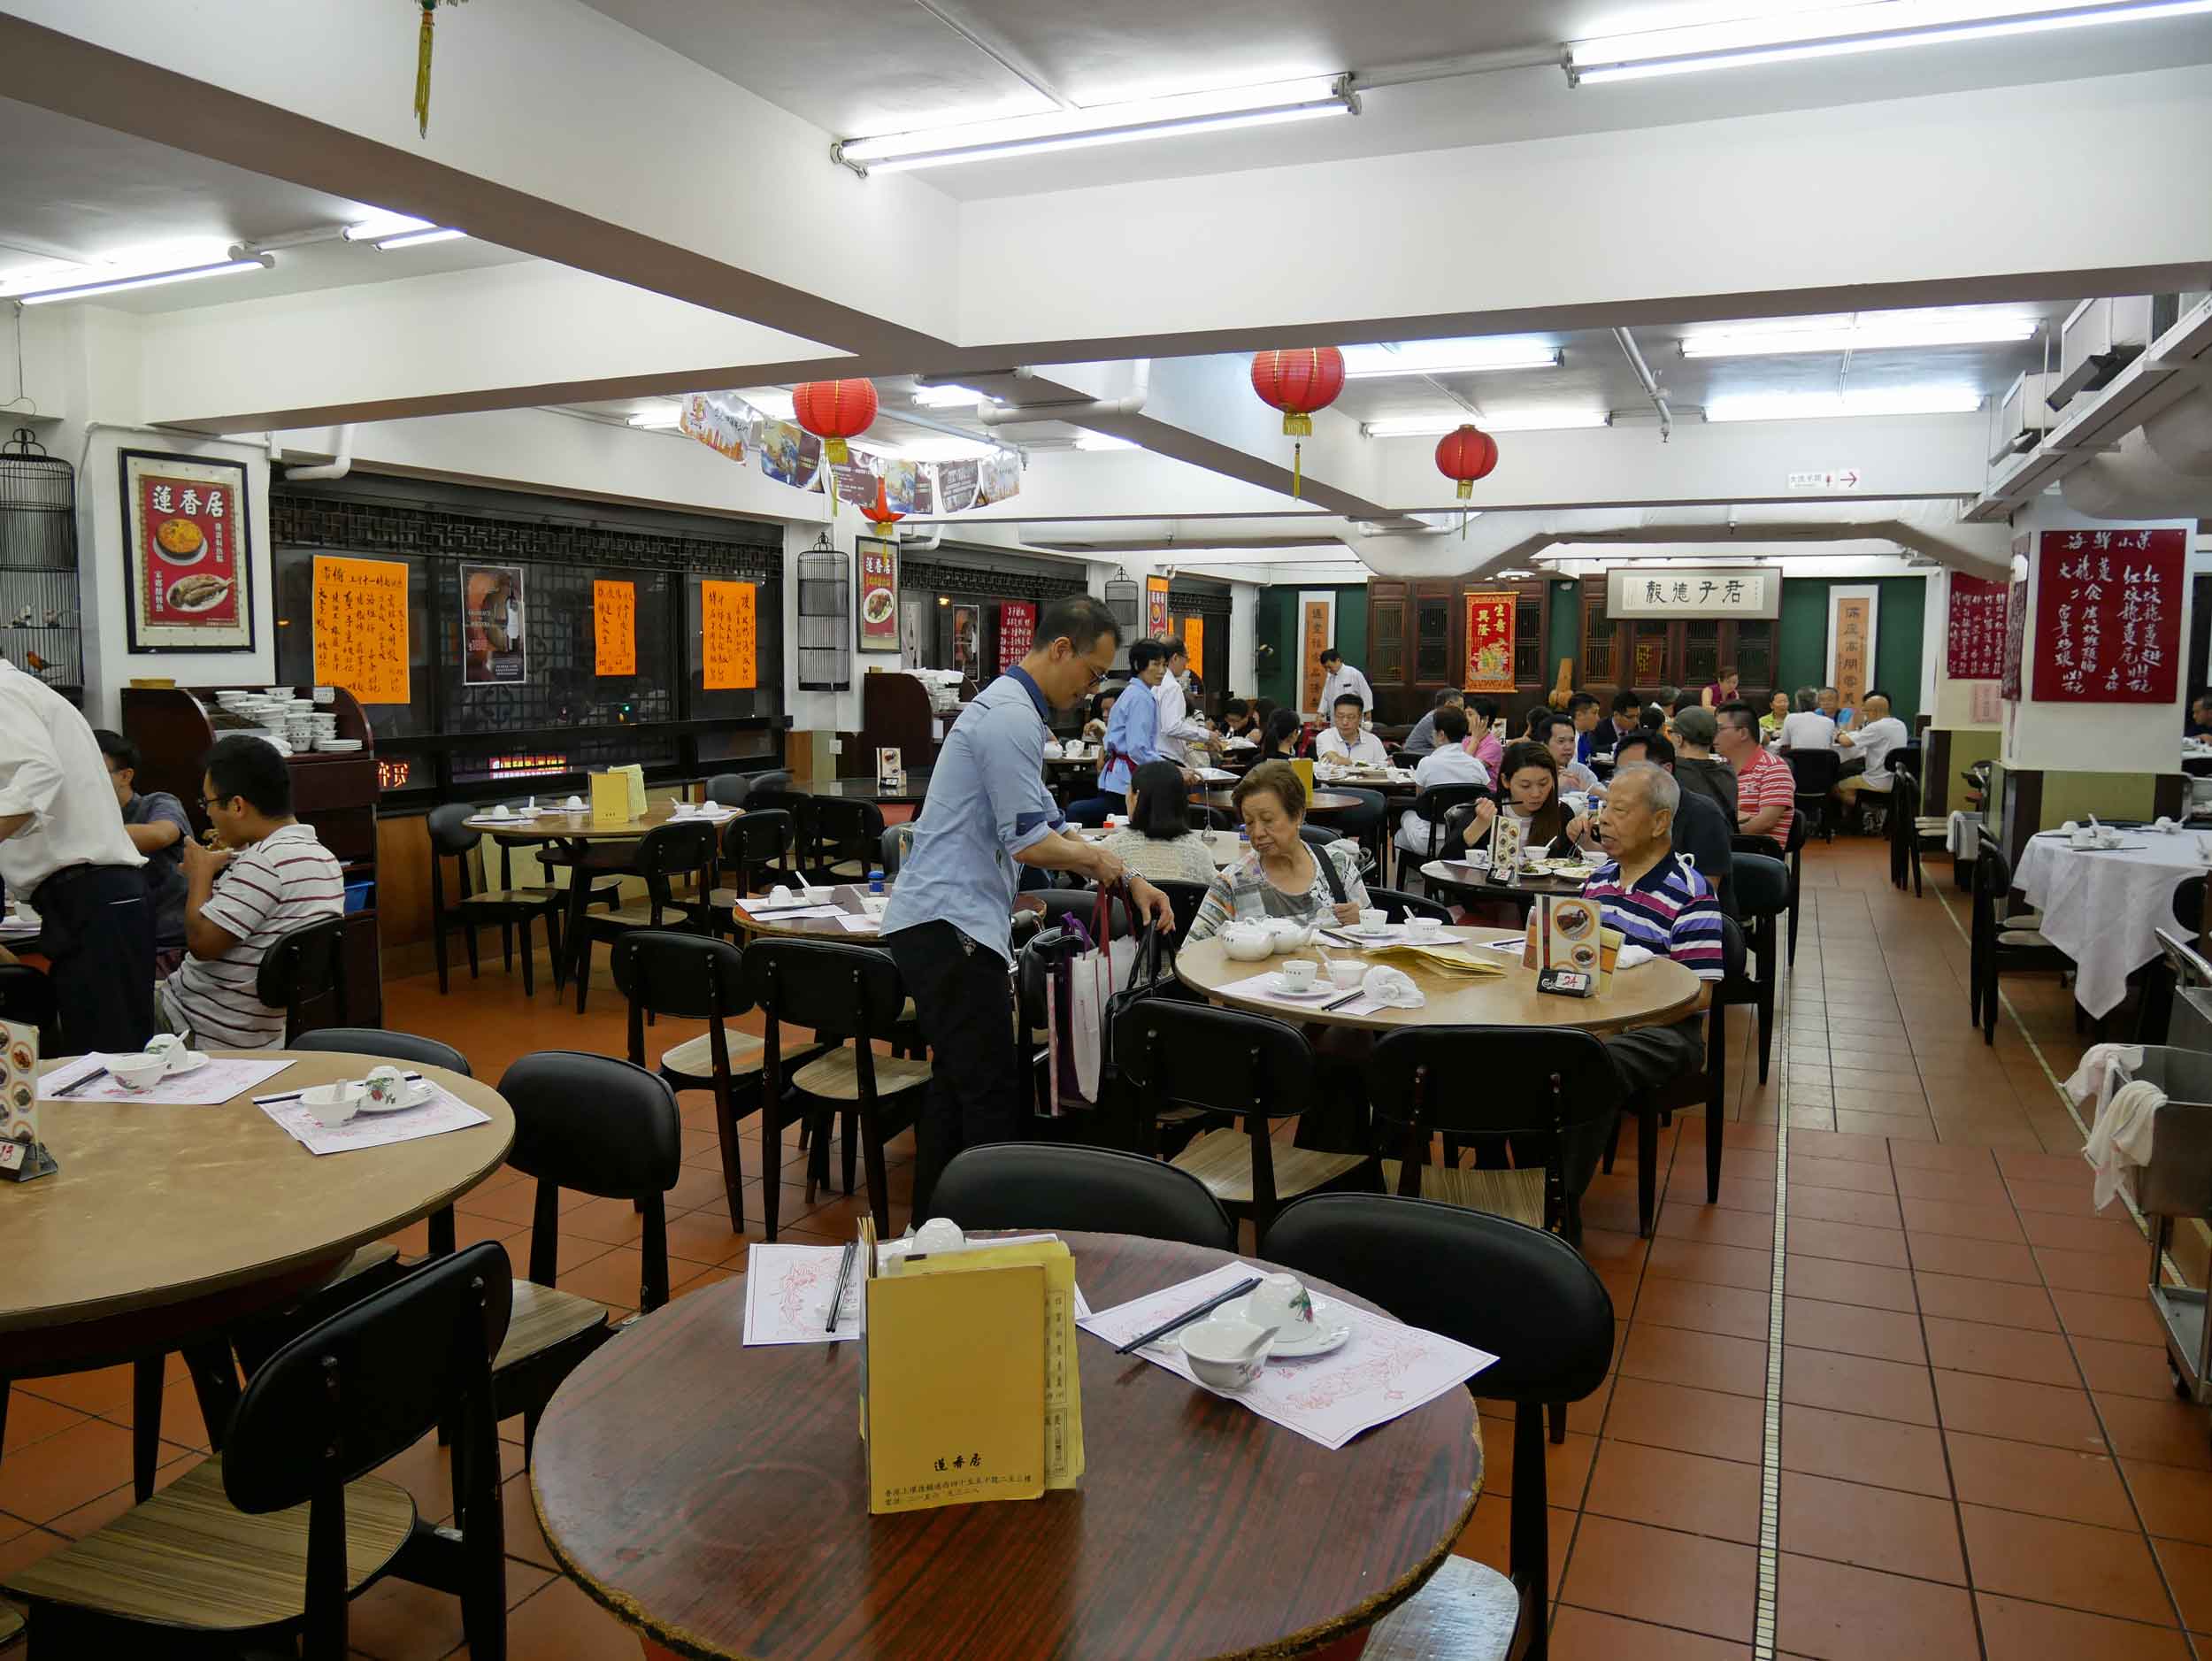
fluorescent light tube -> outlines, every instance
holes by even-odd
[[[899,171],[1356,112],[1356,102],[1342,77],[1310,77],[1256,86],[1172,96],[841,142],[832,146],[833,159],[860,171]]]
[[[1116,435],[1089,432],[1079,434],[1075,442],[1075,448],[1079,450],[1092,451],[1129,450],[1140,448],[1134,442]]]
[[[455,240],[465,240],[468,234],[452,227],[433,227],[385,237],[373,244],[380,251],[392,251],[424,246]]]
[[[1919,318],[1908,315],[1870,319],[1851,324],[1794,327],[1780,327],[1715,330],[1685,335],[1680,343],[1681,357],[1693,358],[1910,349],[2025,342],[2039,331],[2040,320],[2029,315]]]
[[[397,213],[380,212],[365,220],[346,226],[341,235],[349,242],[377,241],[410,232],[434,228],[433,221]]]
[[[1396,349],[1382,346],[1357,346],[1343,349],[1348,379],[1446,375],[1558,367],[1562,360],[1561,350],[1547,343],[1501,339],[1492,343],[1476,341],[1416,343]]]
[[[942,383],[918,387],[913,395],[912,402],[921,407],[937,409],[972,406],[987,402],[995,402],[987,395],[957,383]]]
[[[1706,406],[1706,419],[1710,422],[1972,412],[1982,407],[1983,396],[1972,388],[1943,387],[1838,394],[1749,394],[1712,398]]]
[[[1632,80],[1718,68],[1759,65],[1930,44],[1961,42],[2105,24],[2162,19],[2212,12],[2212,0],[2113,0],[2086,4],[2076,0],[1871,0],[1866,3],[1571,42],[1563,64],[1571,86]]]
[[[1606,411],[1528,411],[1480,416],[1448,415],[1378,419],[1362,423],[1362,434],[1371,438],[1442,436],[1463,425],[1473,425],[1486,433],[1570,430],[1601,427],[1609,425],[1609,416]]]
[[[663,409],[634,412],[627,418],[627,425],[634,428],[649,429],[668,429],[679,427],[682,418],[681,406],[669,406]]]
[[[82,276],[69,284],[2,296],[27,306],[122,292],[180,282],[269,269],[275,264],[273,255],[264,254],[142,274],[102,278]]]

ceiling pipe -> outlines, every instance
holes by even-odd
[[[1060,421],[1078,426],[1089,426],[1094,419],[1131,417],[1141,412],[1148,396],[1151,358],[1134,359],[1131,393],[1118,399],[1077,400],[1020,404],[979,405],[975,417],[987,428],[1013,424]],[[1012,372],[1017,380],[1036,380],[1040,372],[1033,365],[1021,365]]]
[[[348,422],[339,427],[334,456],[329,464],[303,467],[288,467],[285,476],[287,482],[336,480],[345,478],[350,472],[356,424]]]
[[[1671,410],[1630,329],[1623,326],[1611,331],[1628,359],[1644,391],[1652,402],[1658,414],[1663,443],[1670,441],[1673,419]]]

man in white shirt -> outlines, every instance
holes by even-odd
[[[1331,648],[1321,653],[1318,660],[1325,673],[1319,704],[1320,711],[1333,718],[1338,701],[1347,694],[1355,696],[1359,700],[1363,718],[1371,714],[1375,706],[1374,696],[1366,679],[1358,668],[1345,662],[1336,649]]]
[[[50,961],[63,1048],[66,1053],[134,1051],[154,1034],[154,916],[143,878],[144,861],[127,833],[114,788],[91,728],[81,713],[45,684],[0,659],[0,882],[40,913],[40,949]]]
[[[1333,725],[1317,736],[1314,750],[1316,763],[1345,765],[1356,764],[1381,767],[1388,765],[1388,751],[1379,738],[1361,727],[1363,707],[1356,695],[1348,693],[1340,695],[1332,706]]]
[[[1157,738],[1162,746],[1178,751],[1188,758],[1191,745],[1216,748],[1218,744],[1203,719],[1189,711],[1185,681],[1189,669],[1187,649],[1180,640],[1171,637],[1160,642],[1166,652],[1166,672],[1154,691],[1159,711]]]
[[[1467,784],[1486,788],[1492,783],[1489,771],[1468,747],[1469,724],[1463,706],[1448,705],[1434,711],[1434,728],[1438,746],[1420,761],[1414,771],[1417,788],[1423,791],[1436,786]],[[1431,854],[1431,822],[1409,808],[1402,813],[1396,838],[1399,848],[1427,857]]]
[[[1849,752],[1847,767],[1857,763],[1859,768],[1839,781],[1837,788],[1847,799],[1863,789],[1888,792],[1894,781],[1886,764],[1890,753],[1911,742],[1909,734],[1902,721],[1891,714],[1888,697],[1878,691],[1870,693],[1862,703],[1863,724],[1855,730],[1839,734],[1837,742]]]
[[[1777,753],[1786,754],[1794,751],[1834,750],[1837,747],[1837,725],[1832,717],[1820,710],[1816,688],[1807,687],[1799,688],[1793,700],[1795,707],[1783,721],[1776,743]]]

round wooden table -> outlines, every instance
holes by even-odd
[[[583,843],[641,840],[649,830],[672,822],[680,822],[672,803],[664,802],[649,807],[642,815],[617,821],[598,821],[590,811],[541,812],[533,818],[500,820],[479,816],[466,821],[467,827],[507,841],[539,842],[552,841]],[[742,810],[707,819],[695,812],[682,817],[713,825],[718,830]]]
[[[1250,843],[1235,831],[1208,830],[1198,833],[1206,838],[1209,851],[1217,870],[1233,865],[1250,850]],[[1102,842],[1116,833],[1102,829],[1087,828],[1074,833],[1086,841]]]
[[[1418,867],[1432,897],[1450,900],[1463,905],[1487,903],[1517,905],[1525,913],[1540,896],[1581,896],[1585,882],[1572,878],[1523,873],[1517,884],[1491,883],[1486,873],[1461,862],[1438,858]]]
[[[689,1296],[635,1323],[569,1377],[541,1421],[531,1471],[537,1514],[554,1556],[587,1592],[648,1638],[647,1653],[771,1661],[897,1656],[904,1661],[1130,1661],[1297,1656],[1367,1626],[1412,1594],[1450,1552],[1479,1496],[1482,1453],[1472,1398],[1456,1389],[1332,1451],[1087,1334],[1078,1335],[1087,1469],[1077,1489],[1025,1500],[872,1517],[857,1426],[856,1345],[744,1346],[742,1280]],[[1122,1236],[1069,1234],[1079,1283],[1101,1310],[1232,1261],[1220,1250]]]
[[[860,942],[873,942],[878,937],[877,931],[849,929],[830,916],[794,917],[787,920],[774,916],[755,917],[748,908],[767,904],[765,896],[757,895],[740,898],[733,890],[717,892],[714,903],[729,904],[736,927],[754,935],[827,938]],[[827,887],[817,884],[810,897],[795,890],[791,904],[795,907],[803,902],[816,905],[833,906],[846,915],[865,915],[868,891],[864,885],[841,885]]]
[[[1309,796],[1306,811],[1309,815],[1344,811],[1360,806],[1362,798],[1317,787]],[[1233,788],[1200,788],[1192,789],[1190,799],[1208,805],[1233,811]]]
[[[7,1375],[25,1378],[104,1365],[168,1350],[211,1327],[288,1303],[327,1279],[353,1251],[440,1209],[484,1180],[502,1164],[513,1140],[513,1115],[491,1088],[439,1068],[410,1065],[490,1117],[485,1125],[392,1146],[317,1157],[297,1143],[245,1095],[216,1107],[65,1101],[40,1103],[41,1138],[60,1165],[55,1174],[0,1189],[0,1351]],[[376,1057],[303,1053],[253,1094],[273,1094],[363,1075]],[[272,1060],[288,1051],[214,1052]]]
[[[792,785],[793,793],[821,797],[871,802],[882,805],[921,805],[926,800],[933,770],[917,767],[902,774],[899,784],[883,785],[872,777],[856,777]]]
[[[1600,1034],[1637,1027],[1668,1024],[1692,1014],[1702,983],[1691,971],[1660,958],[1613,974],[1605,991],[1589,998],[1538,993],[1535,973],[1503,952],[1484,952],[1506,967],[1503,976],[1463,977],[1396,958],[1380,958],[1333,946],[1325,952],[1309,948],[1257,961],[1231,959],[1218,937],[1184,943],[1176,953],[1176,974],[1184,984],[1225,1005],[1289,1021],[1383,1031],[1402,1027],[1476,1025],[1576,1027]],[[1387,1009],[1355,1016],[1279,1001],[1223,995],[1220,988],[1277,967],[1291,957],[1317,961],[1349,956],[1403,969],[1427,996],[1423,1009]],[[1521,937],[1518,930],[1456,927],[1443,931],[1451,939],[1475,943]]]

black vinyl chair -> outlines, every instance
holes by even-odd
[[[467,1077],[474,1077],[468,1059],[461,1050],[434,1039],[380,1028],[330,1027],[303,1034],[288,1047],[300,1052],[353,1054],[442,1067]],[[452,1207],[448,1205],[431,1214],[427,1220],[430,1252],[435,1256],[452,1252],[456,1248],[456,1224]],[[363,1260],[388,1247],[368,1246],[357,1250],[333,1284],[339,1284],[371,1265]]]
[[[1917,769],[1901,765],[1893,754],[1887,764],[1893,778],[1888,828],[1891,850],[1891,880],[1901,890],[1909,883],[1916,898],[1923,896],[1923,858],[1925,852],[1947,846],[1947,818],[1921,814],[1922,790]]]
[[[1798,814],[1813,816],[1815,823],[1811,828],[1817,829],[1825,840],[1832,842],[1834,831],[1829,806],[1840,774],[1841,758],[1833,750],[1791,750],[1785,755],[1796,781],[1793,804]]]
[[[915,822],[911,819],[887,827],[880,840],[880,867],[887,879],[895,879],[910,854],[915,833]]]
[[[1096,888],[1087,885],[1079,888],[1038,889],[1026,897],[1038,901],[1042,908],[1043,927],[1057,927],[1071,916],[1088,930],[1097,899]],[[1110,916],[1110,938],[1119,938],[1129,934],[1131,924],[1125,905],[1118,898],[1111,903]]]
[[[881,808],[873,802],[824,796],[809,798],[801,824],[799,865],[809,881],[818,884],[864,881],[878,859],[886,829]]]
[[[792,875],[795,869],[795,821],[790,809],[760,807],[758,790],[749,799],[753,803],[740,818],[729,822],[723,833],[719,867],[735,886],[715,892],[713,901],[719,921],[737,899]]]
[[[1970,963],[1970,1002],[1976,1024],[1981,1027],[1985,1045],[1993,1046],[2000,1004],[2000,985],[2002,973],[2041,971],[2072,972],[2076,966],[2070,956],[2048,942],[2040,930],[2040,918],[2008,912],[2013,868],[2001,843],[1985,830],[1980,834],[1975,864]]]
[[[743,809],[746,805],[754,781],[749,775],[727,773],[711,776],[706,782],[705,796],[707,801],[719,806]]]
[[[928,1061],[874,1052],[874,1041],[892,1039],[907,1000],[902,979],[889,954],[876,947],[795,938],[763,937],[742,954],[746,988],[766,1019],[763,1070],[763,1147],[780,1148],[787,1100],[817,1124],[817,1159],[810,1163],[806,1196],[810,1204],[818,1188],[818,1167],[826,1167],[826,1119],[834,1113],[847,1116],[849,1149],[856,1119],[878,1236],[890,1236],[885,1143],[912,1123],[920,1094],[932,1080]],[[787,1062],[782,1052],[781,1027],[787,1024],[850,1042]],[[779,1184],[764,1182],[764,1227],[772,1242],[779,1227]]]
[[[513,1282],[513,1318],[493,1365],[495,1419],[524,1414],[526,1464],[544,1409],[559,1384],[611,1334],[609,1311],[594,1300],[557,1289],[561,1190],[634,1202],[642,1219],[639,1312],[648,1313],[667,1303],[670,1293],[664,1195],[681,1175],[680,1118],[670,1086],[641,1067],[605,1056],[557,1050],[525,1055],[508,1068],[497,1088],[513,1111],[516,1129],[507,1163],[536,1180],[526,1280]]]
[[[1190,928],[1194,923],[1211,885],[1175,879],[1154,879],[1153,885],[1167,896],[1171,906],[1175,925],[1174,940],[1179,942],[1187,938]]]
[[[60,1042],[57,1006],[51,981],[47,973],[21,964],[0,965],[0,1020],[36,1029],[42,1055],[50,1057],[59,1052]]]
[[[1355,798],[1358,805],[1333,811],[1327,823],[1342,837],[1348,837],[1360,844],[1367,868],[1379,873],[1383,871],[1383,850],[1389,839],[1390,824],[1387,798],[1381,791],[1339,783],[1316,787]]]
[[[1732,982],[1724,980],[1718,996],[1722,1004],[1751,1005],[1756,1009],[1759,1037],[1758,1079],[1763,1084],[1770,1076],[1777,992],[1782,968],[1779,936],[1789,898],[1788,870],[1782,860],[1759,853],[1738,853],[1732,862],[1747,957],[1746,971]],[[1749,974],[1748,963],[1755,958],[1757,968],[1755,979]]]
[[[1123,1234],[1235,1251],[1237,1227],[1219,1203],[1198,1178],[1154,1159],[1104,1148],[1042,1142],[1003,1142],[965,1149],[946,1165],[933,1193],[931,1210],[967,1229],[1069,1230]]]
[[[1394,924],[1410,918],[1425,918],[1448,924],[1453,919],[1449,908],[1439,903],[1409,892],[1381,888],[1370,884],[1366,888],[1370,909],[1381,909],[1386,914],[1386,921]]]
[[[1341,839],[1341,834],[1335,829],[1308,823],[1301,825],[1299,833],[1302,839],[1310,847],[1324,848]]]
[[[256,996],[269,1009],[284,1011],[287,1044],[318,1025],[339,1025],[348,1006],[344,974],[343,942],[344,918],[334,914],[296,926],[280,934],[267,949],[257,971]],[[308,1014],[319,1009],[319,1017]]]
[[[2138,1008],[2134,1042],[2139,1044],[2166,1044],[2177,984],[2173,962],[2163,949],[2142,971],[2142,991]],[[2186,877],[2174,890],[2171,905],[2177,937],[2193,948],[2202,927],[2207,880],[2201,873]]]
[[[1112,1034],[1113,1052],[1136,1112],[1140,1150],[1156,1152],[1160,1117],[1179,1108],[1228,1114],[1243,1121],[1242,1127],[1208,1130],[1195,1137],[1171,1163],[1198,1179],[1233,1216],[1249,1216],[1262,1242],[1283,1199],[1333,1186],[1373,1186],[1375,1173],[1371,1157],[1277,1145],[1270,1133],[1273,1120],[1301,1115],[1317,1106],[1319,1097],[1314,1055],[1299,1028],[1271,1018],[1167,997],[1146,997],[1125,1004]]]
[[[643,904],[626,904],[603,913],[589,913],[573,948],[579,1015],[586,1011],[594,939],[602,933],[614,938],[635,930],[680,927],[705,936],[714,927],[714,896],[710,888],[718,854],[715,829],[710,823],[665,823],[649,830],[638,846],[634,870],[644,881],[648,893]],[[732,823],[742,825],[749,814]]]
[[[1429,1654],[1413,1635],[1426,1631],[1496,1631],[1498,1641],[1488,1651],[1453,1652],[1452,1661],[1544,1657],[1550,1596],[1544,1408],[1583,1399],[1602,1386],[1610,1369],[1615,1338],[1614,1305],[1595,1271],[1563,1239],[1511,1221],[1430,1201],[1384,1196],[1327,1194],[1286,1205],[1267,1238],[1266,1256],[1287,1268],[1365,1298],[1413,1326],[1435,1331],[1501,1357],[1470,1383],[1485,1398],[1515,1403],[1514,1454],[1508,1558],[1509,1584],[1471,1558],[1453,1557],[1420,1593],[1371,1629],[1370,1654]],[[1475,1606],[1516,1617],[1494,1621],[1475,1614]]]
[[[557,980],[563,962],[561,942],[562,892],[551,887],[515,888],[511,882],[511,850],[501,845],[502,886],[476,888],[469,856],[481,846],[483,834],[465,823],[476,810],[462,803],[434,808],[426,819],[429,841],[433,944],[441,995],[449,992],[448,931],[457,924],[460,927],[472,980],[480,973],[478,929],[495,926],[500,929],[504,964],[511,970],[516,934],[519,930],[525,995],[534,996],[534,973],[531,929],[533,921],[542,919]],[[457,891],[449,903],[445,884],[445,865],[453,859],[457,874]]]
[[[215,1655],[275,1644],[310,1661],[342,1661],[349,1653],[349,1602],[388,1572],[458,1595],[470,1655],[495,1659],[506,1654],[503,1525],[489,1365],[509,1328],[511,1268],[503,1247],[488,1241],[426,1265],[299,1335],[257,1373],[233,1414],[223,1450],[112,1522],[7,1577],[6,1589],[27,1604],[31,1652],[43,1656]],[[369,1474],[442,1422],[455,1426],[456,1526],[440,1530],[423,1521],[407,1488]]]
[[[1495,797],[1490,787],[1473,783],[1457,783],[1431,786],[1418,790],[1411,804],[1411,811],[1430,827],[1426,849],[1420,857],[1424,862],[1437,859],[1444,844],[1447,817],[1455,809],[1469,808],[1479,800]]]

